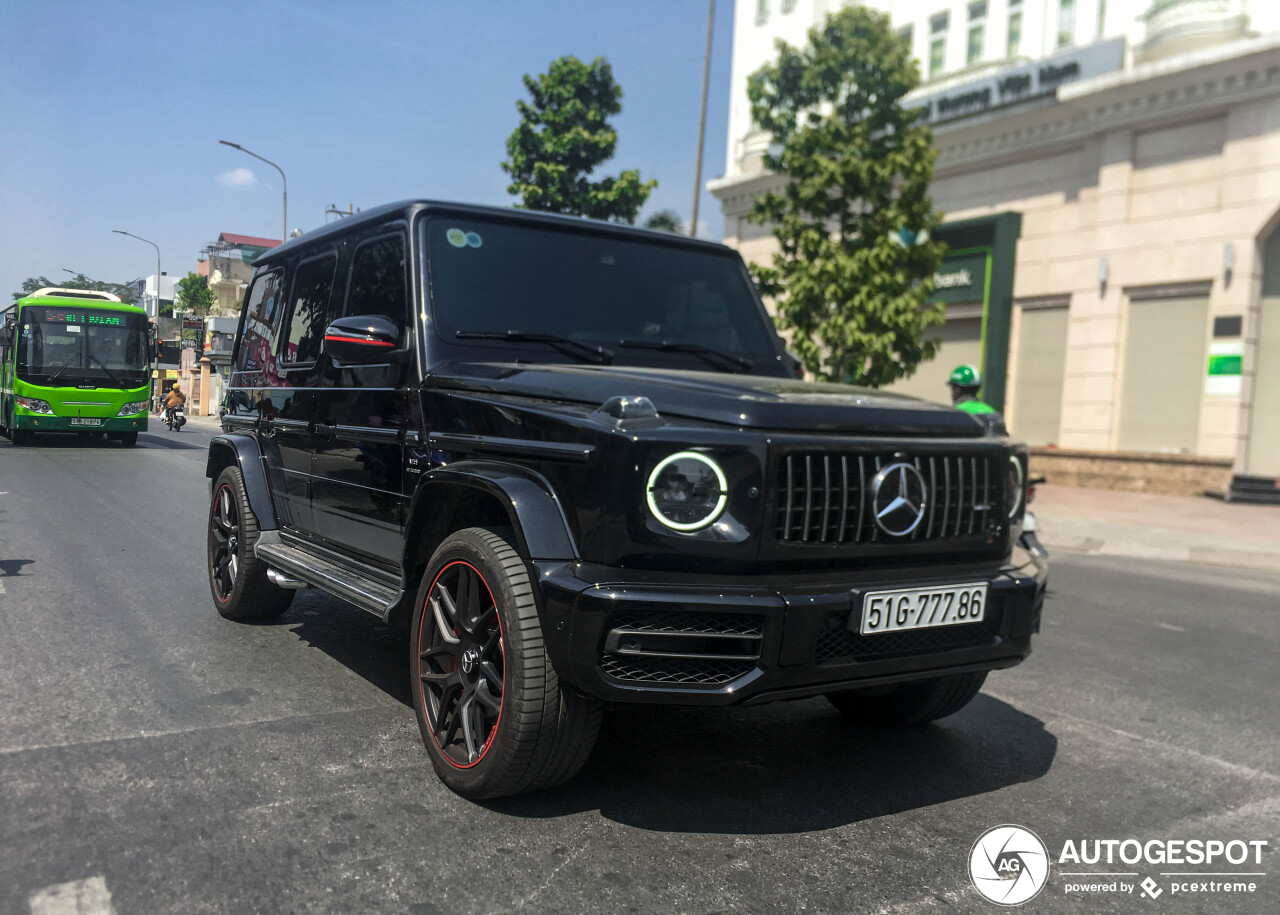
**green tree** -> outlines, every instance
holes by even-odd
[[[532,101],[517,101],[521,121],[506,142],[509,158],[500,165],[513,179],[507,191],[521,199],[519,207],[631,223],[656,185],[656,180],[641,182],[638,170],[625,170],[617,177],[589,180],[593,171],[613,156],[618,136],[607,120],[621,111],[622,90],[615,84],[609,62],[601,56],[589,65],[570,55],[552,61],[548,72],[535,79],[525,74],[523,79]]]
[[[216,303],[216,297],[212,289],[208,285],[206,278],[194,272],[190,272],[177,283],[176,296],[176,307],[181,310],[197,316],[206,316],[210,314]]]
[[[777,42],[778,58],[749,77],[748,90],[754,122],[769,133],[779,152],[766,155],[765,166],[788,177],[784,190],[758,197],[749,218],[758,223],[771,223],[780,248],[771,265],[753,271],[763,293],[775,297],[780,326],[807,367],[820,379],[879,386],[908,375],[936,353],[937,343],[923,338],[927,327],[943,322],[943,306],[925,304],[945,247],[927,236],[941,221],[928,196],[936,156],[931,129],[920,123],[920,112],[902,104],[903,96],[919,84],[919,71],[906,42],[895,34],[886,15],[860,6],[844,8],[810,31],[802,49]]]
[[[644,227],[649,229],[669,232],[676,234],[684,234],[685,230],[680,216],[672,209],[662,209],[649,216],[644,222]]]
[[[42,288],[51,287],[100,291],[116,295],[124,302],[132,304],[134,300],[132,287],[122,284],[93,280],[78,272],[71,280],[55,282],[44,276],[29,277],[22,282],[21,291],[12,293],[14,300],[30,295]]]

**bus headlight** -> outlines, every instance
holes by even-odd
[[[727,501],[728,488],[725,474],[718,464],[706,455],[689,451],[674,453],[658,463],[649,477],[646,489],[647,504],[654,517],[666,527],[679,532],[692,532],[711,525],[724,511]]]
[[[54,411],[50,404],[46,401],[41,399],[16,396],[15,401],[18,405],[29,411],[49,415],[54,415]]]
[[[140,413],[147,409],[150,401],[142,401],[123,404],[117,416],[126,416]]]

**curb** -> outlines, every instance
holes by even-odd
[[[1227,548],[1220,546],[1188,546],[1162,545],[1143,541],[1121,540],[1106,540],[1094,537],[1046,537],[1042,530],[1039,537],[1047,549],[1083,555],[1094,555],[1204,564],[1271,571],[1280,570],[1280,550],[1261,550],[1238,546]]]

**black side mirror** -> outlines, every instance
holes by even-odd
[[[383,315],[361,315],[338,318],[326,328],[324,338],[326,351],[337,363],[362,364],[388,361],[390,353],[399,346],[400,328]]]

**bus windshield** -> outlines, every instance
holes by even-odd
[[[96,387],[135,388],[146,384],[149,374],[147,359],[147,320],[142,314],[77,307],[27,306],[19,316],[16,343],[16,369],[18,377],[35,384],[47,386],[92,385]]]

